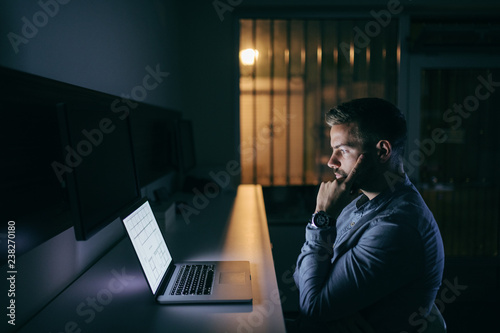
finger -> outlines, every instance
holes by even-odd
[[[350,185],[355,179],[358,173],[359,169],[360,166],[364,158],[364,154],[361,154],[358,158],[355,165],[347,177],[344,182],[346,185]]]

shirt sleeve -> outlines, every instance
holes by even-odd
[[[355,245],[351,247],[332,262],[333,248],[336,232],[334,228],[320,229],[315,229],[308,225],[306,229],[306,239],[298,258],[294,278],[299,291],[300,311],[304,316],[326,322],[339,319],[362,309],[415,279],[422,270],[422,247],[418,231],[408,226],[388,221],[371,221]]]

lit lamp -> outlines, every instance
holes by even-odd
[[[245,66],[253,66],[258,59],[259,52],[257,50],[251,49],[249,49],[251,48],[240,51],[240,57],[241,63]]]

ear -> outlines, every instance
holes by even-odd
[[[377,159],[382,163],[388,162],[392,154],[392,146],[390,142],[386,140],[380,140],[377,144],[376,146],[377,150]]]

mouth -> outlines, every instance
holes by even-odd
[[[341,179],[346,177],[345,175],[341,173],[335,172],[334,174],[336,179]]]

